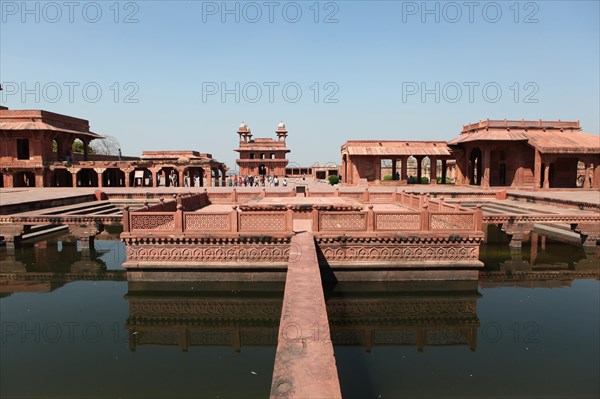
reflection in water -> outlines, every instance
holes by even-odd
[[[3,333],[0,396],[75,397],[93,396],[118,397],[266,397],[269,392],[283,296],[283,283],[126,282],[126,272],[119,268],[124,258],[124,245],[113,237],[95,240],[95,248],[86,252],[73,240],[63,236],[27,244],[11,253],[0,247],[0,299]],[[340,283],[325,289],[329,326],[314,326],[315,340],[329,327],[344,397],[482,397],[491,393],[506,397],[563,396],[597,397],[599,362],[599,252],[585,252],[582,248],[557,242],[533,234],[520,251],[511,251],[505,244],[490,241],[480,249],[485,266],[479,281],[423,283]],[[67,327],[75,325],[77,333],[71,341]],[[103,333],[98,339],[82,331]],[[128,378],[114,379],[115,372]],[[58,340],[51,332],[63,332]],[[495,372],[501,367],[503,380]],[[174,372],[165,374],[165,366]]]
[[[485,268],[480,272],[480,287],[504,286],[541,287],[549,287],[570,286],[572,280],[584,278],[600,279],[600,246],[590,249],[549,239],[533,231],[520,249],[511,249],[502,241],[503,237],[495,230],[490,228],[487,245],[481,245],[480,258],[485,264]]]
[[[129,316],[127,323],[130,339],[130,349],[135,351],[139,346],[153,345],[166,346],[177,346],[185,351],[194,346],[231,346],[237,351],[246,346],[276,346],[283,296],[284,283],[248,283],[244,284],[187,282],[149,282],[143,283],[129,281],[128,286],[129,292],[125,297],[129,306]]]
[[[415,346],[421,352],[428,346],[463,345],[474,351],[476,347],[479,322],[477,314],[477,301],[480,296],[477,290],[477,282],[398,283],[376,283],[362,284],[343,283],[337,284],[327,295],[326,303],[330,325],[332,342],[336,345],[362,345],[369,352],[374,345],[402,345]]]
[[[124,244],[115,240],[116,237],[106,234],[100,238],[108,238],[103,240],[97,239],[93,248],[82,248],[74,238],[66,235],[56,236],[34,242],[25,240],[20,248],[9,250],[0,246],[0,294],[5,296],[15,292],[50,292],[62,286],[68,281],[89,280],[126,280],[126,274],[120,266],[124,258]]]

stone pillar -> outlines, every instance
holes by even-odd
[[[545,189],[549,189],[550,187],[549,176],[550,162],[548,161],[544,164],[543,177],[544,175],[543,182],[543,188]],[[586,176],[587,174],[587,168],[586,170]],[[585,188],[585,183],[584,186]]]
[[[433,157],[430,157],[430,184],[437,184],[437,158]]]
[[[25,226],[21,224],[2,224],[0,227],[0,236],[4,237],[5,242],[6,246],[7,252],[14,254],[15,247],[19,245],[21,240],[21,237],[25,230]]]
[[[82,139],[83,147],[83,159],[84,161],[88,161],[89,153],[88,147],[90,142],[90,140],[88,140]]]
[[[594,166],[592,180],[592,188],[599,189],[600,189],[600,162],[597,162]]]
[[[407,165],[408,157],[405,157],[401,158],[401,180],[406,181],[408,177],[407,172]]]
[[[10,188],[14,187],[14,179],[13,174],[9,173],[6,173],[4,176],[4,187],[6,188]]]
[[[97,172],[98,186],[99,187],[103,187],[103,173],[101,172]]]
[[[392,159],[392,168],[391,172],[392,176],[392,180],[395,180],[397,163],[396,159]]]
[[[591,166],[588,162],[584,162],[585,169],[584,170],[584,179],[583,188],[590,188],[591,186],[590,182],[591,174]]]
[[[221,180],[224,187],[226,184],[226,172],[224,168],[220,168]],[[285,170],[283,170],[282,175],[283,176],[285,176]]]
[[[423,157],[415,157],[417,161],[417,184],[421,184],[422,180],[422,163]]]
[[[489,146],[486,146],[482,155],[482,164],[483,168],[482,172],[481,185],[482,188],[489,188],[490,186],[490,154],[491,152]]]
[[[125,187],[130,187],[131,184],[130,179],[130,172],[128,171],[124,171],[125,179]],[[135,172],[134,173],[135,175]]]
[[[35,187],[44,187],[44,172],[43,170],[41,171],[36,171],[35,176]]]
[[[441,184],[446,184],[447,174],[447,161],[446,159],[442,159],[441,162],[442,171],[441,172]]]
[[[72,178],[72,185],[73,187],[77,187],[77,174],[76,172],[71,174]]]
[[[211,168],[207,168],[205,169],[204,170],[204,178],[206,181],[206,187],[211,187],[212,185],[212,172]]]
[[[535,263],[538,255],[538,246],[539,236],[537,232],[533,231],[532,230],[530,244],[531,244],[530,249],[530,261],[532,267]]]
[[[535,149],[534,170],[534,188],[538,190],[541,186],[541,163],[542,165],[541,155],[539,151]]]
[[[184,187],[184,172],[183,170],[179,170],[177,171],[178,175],[178,186],[180,187]]]

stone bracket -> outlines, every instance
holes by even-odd
[[[580,234],[583,247],[595,247],[600,236],[600,225],[596,224],[591,224],[582,223],[575,225],[571,225],[571,229]]]
[[[25,226],[22,224],[18,224],[13,223],[9,224],[4,224],[0,225],[0,236],[4,237],[4,239],[7,248],[11,248],[14,249],[15,245],[15,241],[17,244],[20,240],[22,235],[25,231]]]
[[[506,234],[510,236],[511,240],[509,246],[513,248],[521,248],[523,239],[532,231],[533,227],[533,223],[507,223],[509,224],[502,225],[502,229]]]

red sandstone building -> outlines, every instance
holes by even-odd
[[[578,163],[584,164],[582,188],[600,188],[600,137],[581,132],[579,121],[564,121],[487,120],[464,126],[460,136],[448,143],[457,162],[457,184],[476,185],[486,188],[493,186],[505,186],[534,189],[563,188],[574,188],[578,186]]]
[[[177,175],[178,185],[183,186],[186,180],[189,186],[207,186],[224,184],[226,169],[225,165],[213,159],[211,155],[194,151],[145,151],[141,157],[127,157],[92,154],[88,151],[90,142],[104,137],[91,131],[87,120],[40,110],[9,110],[2,106],[0,110],[0,187],[133,187],[142,186],[155,187],[159,184],[168,186],[172,183],[167,177],[173,172]],[[84,153],[76,153],[73,149],[75,141],[80,141]]]
[[[578,121],[535,121],[487,120],[462,127],[461,136],[449,142],[353,140],[345,143],[341,148],[343,181],[350,185],[357,185],[362,182],[372,184],[405,184],[411,173],[416,182],[422,182],[423,171],[428,171],[430,184],[435,184],[438,176],[443,184],[450,169],[456,185],[474,185],[488,188],[492,186],[531,189],[570,188],[600,188],[600,137],[582,132]],[[394,177],[391,182],[383,182],[386,172]],[[386,159],[391,166],[383,167]]]
[[[236,162],[240,170],[239,172],[240,176],[246,176],[267,175],[285,177],[286,168],[288,161],[285,155],[291,151],[286,146],[286,139],[288,132],[283,122],[279,123],[276,132],[277,140],[270,138],[259,138],[253,139],[251,130],[243,121],[238,130],[239,140],[239,147],[234,151],[239,152],[239,158]]]
[[[384,180],[384,171],[391,174],[392,179],[388,184],[405,184],[411,175],[417,182],[421,182],[425,170],[429,170],[429,181],[436,185],[439,168],[441,176],[441,182],[445,184],[447,176],[448,162],[451,158],[451,151],[446,142],[437,141],[353,140],[347,142],[341,147],[342,159],[342,180],[345,184],[357,185],[361,182],[371,184],[382,184]],[[382,162],[389,161],[392,167],[382,168]],[[412,162],[414,170],[409,169],[409,157]],[[427,158],[428,162],[423,161]]]

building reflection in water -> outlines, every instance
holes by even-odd
[[[480,297],[477,288],[477,281],[448,281],[444,282],[350,283],[340,283],[328,291],[326,302],[333,345],[363,345],[368,352],[376,345],[397,346],[415,346],[418,351],[423,351],[426,346],[466,346],[472,351],[476,350],[479,321],[477,314],[477,301]]]
[[[130,282],[128,293],[125,297],[129,305],[128,325],[131,350],[154,345],[177,347],[185,351],[194,346],[229,346],[238,351],[245,346],[276,346],[283,298],[283,283],[208,284],[188,282]],[[363,346],[369,351],[373,345],[414,345],[419,351],[431,345],[464,345],[475,351],[478,323],[476,302],[479,296],[475,282],[447,282],[427,285],[374,283],[369,285],[344,283],[327,290],[326,301],[333,345],[352,345]],[[318,333],[329,326],[316,326],[308,335],[318,340]]]
[[[551,287],[570,286],[573,279],[600,279],[600,246],[591,249],[550,239],[545,236],[534,231],[527,238],[522,248],[518,250],[508,248],[500,238],[492,235],[487,244],[481,246],[481,260],[487,265],[480,273],[480,286],[484,288],[498,286],[543,287]]]
[[[184,351],[196,346],[229,346],[239,352],[243,346],[273,346],[277,344],[278,329],[283,299],[284,283],[225,283],[179,282],[142,282],[128,281],[128,294],[124,296],[129,306],[129,317],[126,324],[129,330],[130,349],[135,351],[139,346],[151,346],[155,345],[178,347]]]
[[[113,280],[117,281],[126,279],[125,270],[109,270],[107,264],[113,264],[112,259],[118,259],[123,244],[110,234],[106,234],[95,242],[95,248],[81,248],[76,239],[64,235],[60,235],[37,241],[24,241],[21,247],[11,250],[0,247],[0,294],[4,296],[14,292],[50,292],[71,281],[90,280]]]

